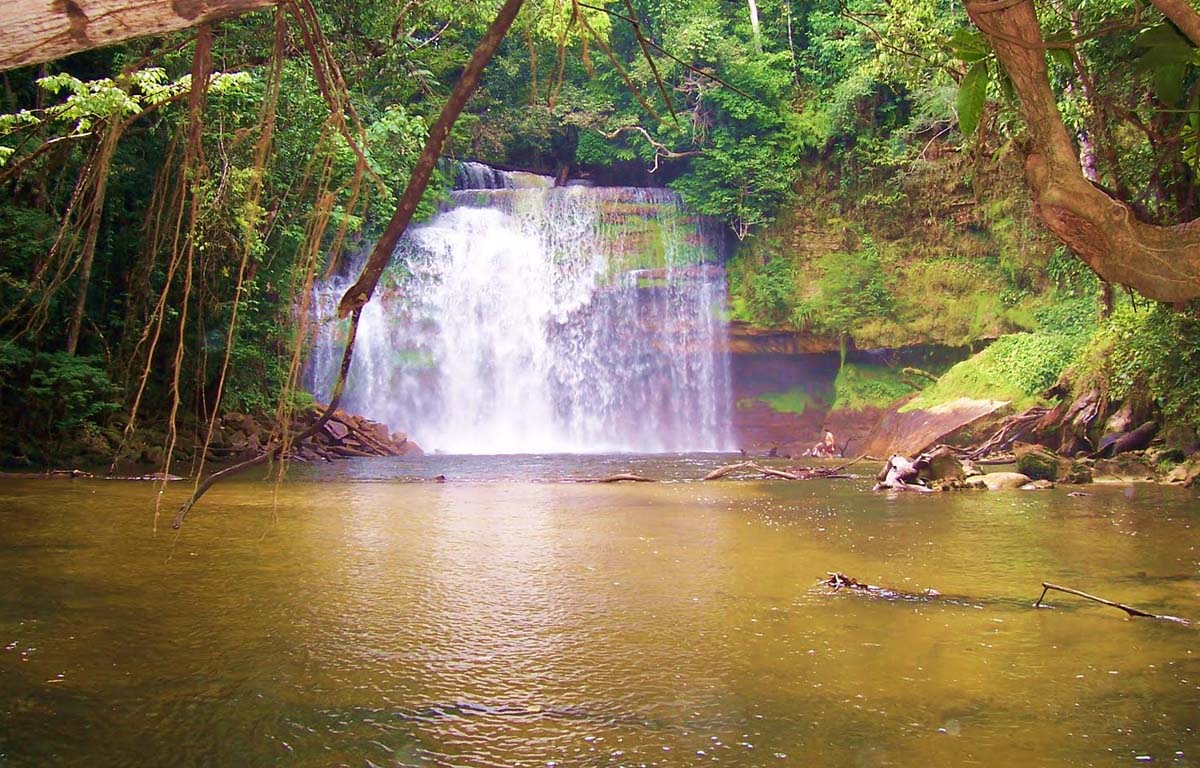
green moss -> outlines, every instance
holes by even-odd
[[[841,368],[835,380],[833,410],[844,410],[861,411],[869,407],[886,407],[898,400],[917,391],[911,383],[901,380],[896,372],[888,366],[876,366],[846,363]]]
[[[1041,393],[1053,385],[1075,355],[1080,343],[1078,339],[1061,334],[1033,333],[1018,333],[1000,339],[979,353],[953,367],[934,384],[899,410],[904,411],[935,406],[962,397],[980,399],[998,399],[1011,401],[1014,409],[1021,410],[1035,403]]]
[[[817,402],[817,398],[810,392],[802,388],[795,388],[783,392],[771,393],[766,393],[753,398],[743,398],[737,402],[737,408],[742,409],[751,409],[756,402],[762,402],[774,410],[781,413],[803,414],[807,408],[811,407]]]

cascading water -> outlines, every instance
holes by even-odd
[[[700,221],[683,213],[676,194],[662,189],[553,187],[548,177],[507,173],[473,163],[463,165],[451,206],[428,223],[411,229],[398,247],[394,266],[362,314],[344,406],[405,430],[423,447],[453,453],[505,453],[710,451],[731,449],[729,369],[724,315],[725,285],[717,248]],[[334,307],[352,278],[336,276],[316,289],[318,336],[309,365],[310,385],[318,400],[327,397],[336,373],[346,322],[335,322]]]

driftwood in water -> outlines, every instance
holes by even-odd
[[[754,462],[745,461],[719,467],[711,472],[702,479],[706,481],[718,479],[737,471],[746,470],[782,479],[791,480],[802,479],[799,475],[784,471],[762,466]]]
[[[1042,581],[1043,591],[1033,607],[1041,607],[1048,590],[1055,590],[1074,595],[1122,610],[1132,617],[1143,617],[1164,620],[1187,625],[1191,623],[1188,620],[1173,616],[1154,614],[1128,605],[1115,602],[1074,589]]]
[[[889,599],[920,600],[942,597],[940,593],[933,589],[927,589],[918,593],[907,592],[863,583],[852,577],[840,572],[827,572],[827,577],[820,580],[820,584],[831,587],[835,591],[847,589]]]
[[[598,483],[635,482],[657,482],[654,479],[630,473],[620,473],[590,481]]]

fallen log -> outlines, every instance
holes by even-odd
[[[787,480],[797,480],[801,479],[800,476],[787,471],[777,470],[772,468],[755,465],[754,469],[765,475]]]
[[[1050,589],[1074,595],[1122,610],[1132,617],[1143,617],[1168,621],[1187,625],[1191,625],[1188,620],[1173,616],[1154,614],[1129,605],[1115,602],[1068,587],[1042,581],[1043,591],[1033,607],[1042,607],[1042,602]]]
[[[657,482],[654,479],[630,473],[620,473],[593,480],[590,482],[603,483],[630,482]]]
[[[739,462],[733,464],[725,465],[712,471],[703,478],[704,481],[719,479],[733,472],[755,466],[754,462]]]
[[[1148,421],[1131,431],[1118,434],[1105,436],[1101,441],[1099,450],[1095,452],[1094,456],[1107,458],[1131,451],[1142,450],[1148,446],[1158,430],[1158,424],[1152,421]]]
[[[704,477],[704,481],[719,479],[736,471],[743,470],[753,471],[768,476],[789,480],[797,480],[802,479],[800,475],[785,471],[762,466],[754,462],[746,461],[723,466],[714,470]]]

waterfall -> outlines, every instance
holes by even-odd
[[[463,163],[451,205],[426,224],[411,228],[400,244],[388,274],[363,312],[343,406],[405,430],[422,447],[453,453],[648,452],[729,450],[732,446],[730,380],[725,317],[725,279],[712,227],[683,211],[676,195],[668,190],[572,186],[553,188],[548,177],[498,171],[483,165]],[[347,324],[336,320],[335,304],[358,270],[351,258],[345,276],[332,278],[315,289],[317,334],[308,365],[309,386],[319,400],[329,397]]]

